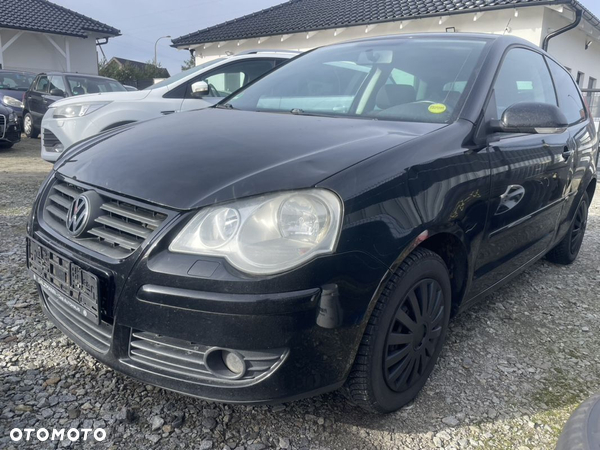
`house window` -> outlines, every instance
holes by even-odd
[[[590,76],[588,83],[588,89],[592,90],[595,89],[596,89],[597,81],[595,78],[591,77]]]
[[[582,88],[583,88],[583,86],[585,75],[583,72],[577,72],[576,82],[579,87]]]

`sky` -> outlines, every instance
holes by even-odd
[[[164,0],[108,0],[98,1],[66,0],[50,0],[61,5],[121,30],[122,36],[112,39],[102,47],[108,60],[114,56],[145,62],[154,60],[154,46],[157,39],[168,34],[174,38],[285,2],[285,0],[173,0],[165,2]],[[185,60],[189,59],[189,52],[170,48],[171,39],[161,39],[158,44],[158,60],[172,75],[181,71],[181,66]],[[600,17],[600,0],[579,0],[598,17]]]

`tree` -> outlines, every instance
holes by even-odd
[[[195,58],[192,54],[189,59],[187,59],[181,67],[182,71],[184,71],[192,68],[196,66]]]
[[[135,82],[142,80],[150,80],[154,78],[164,78],[165,76],[164,70],[159,63],[156,67],[152,62],[147,62],[142,68],[130,64],[126,64],[122,66],[116,63],[107,62],[105,58],[99,65],[99,75],[106,77],[112,78],[124,84]]]

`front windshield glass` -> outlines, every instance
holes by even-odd
[[[483,39],[457,38],[394,38],[345,44],[316,50],[292,61],[266,77],[235,95],[226,105],[231,108],[253,111],[348,117],[417,122],[446,123],[453,120],[453,112],[460,107],[467,92],[487,41]]]
[[[118,81],[108,78],[103,78],[79,76],[66,76],[69,86],[73,95],[81,95],[97,93],[116,92],[127,91]]]
[[[217,63],[222,61],[227,58],[218,58],[205,63],[186,70],[169,78],[158,83],[148,87],[146,90],[150,90],[163,87],[176,82],[188,76]]]
[[[16,72],[0,72],[0,89],[7,90],[23,91],[27,91],[34,79],[35,75]]]

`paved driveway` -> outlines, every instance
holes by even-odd
[[[580,259],[571,267],[558,267],[542,260],[512,283],[453,321],[445,350],[429,383],[413,405],[389,416],[370,416],[348,404],[339,393],[334,393],[286,405],[250,407],[215,404],[181,396],[128,379],[99,364],[76,347],[45,319],[40,310],[34,286],[25,273],[25,226],[30,207],[39,186],[51,166],[39,159],[39,140],[25,140],[10,150],[0,150],[0,448],[24,448],[23,443],[15,444],[9,438],[10,428],[106,428],[107,438],[99,446],[116,449],[180,448],[221,449],[235,448],[390,449],[552,449],[564,422],[578,403],[600,389],[600,191],[591,210],[589,228]],[[33,447],[54,447],[56,443],[29,443]],[[72,445],[66,439],[60,445]]]

